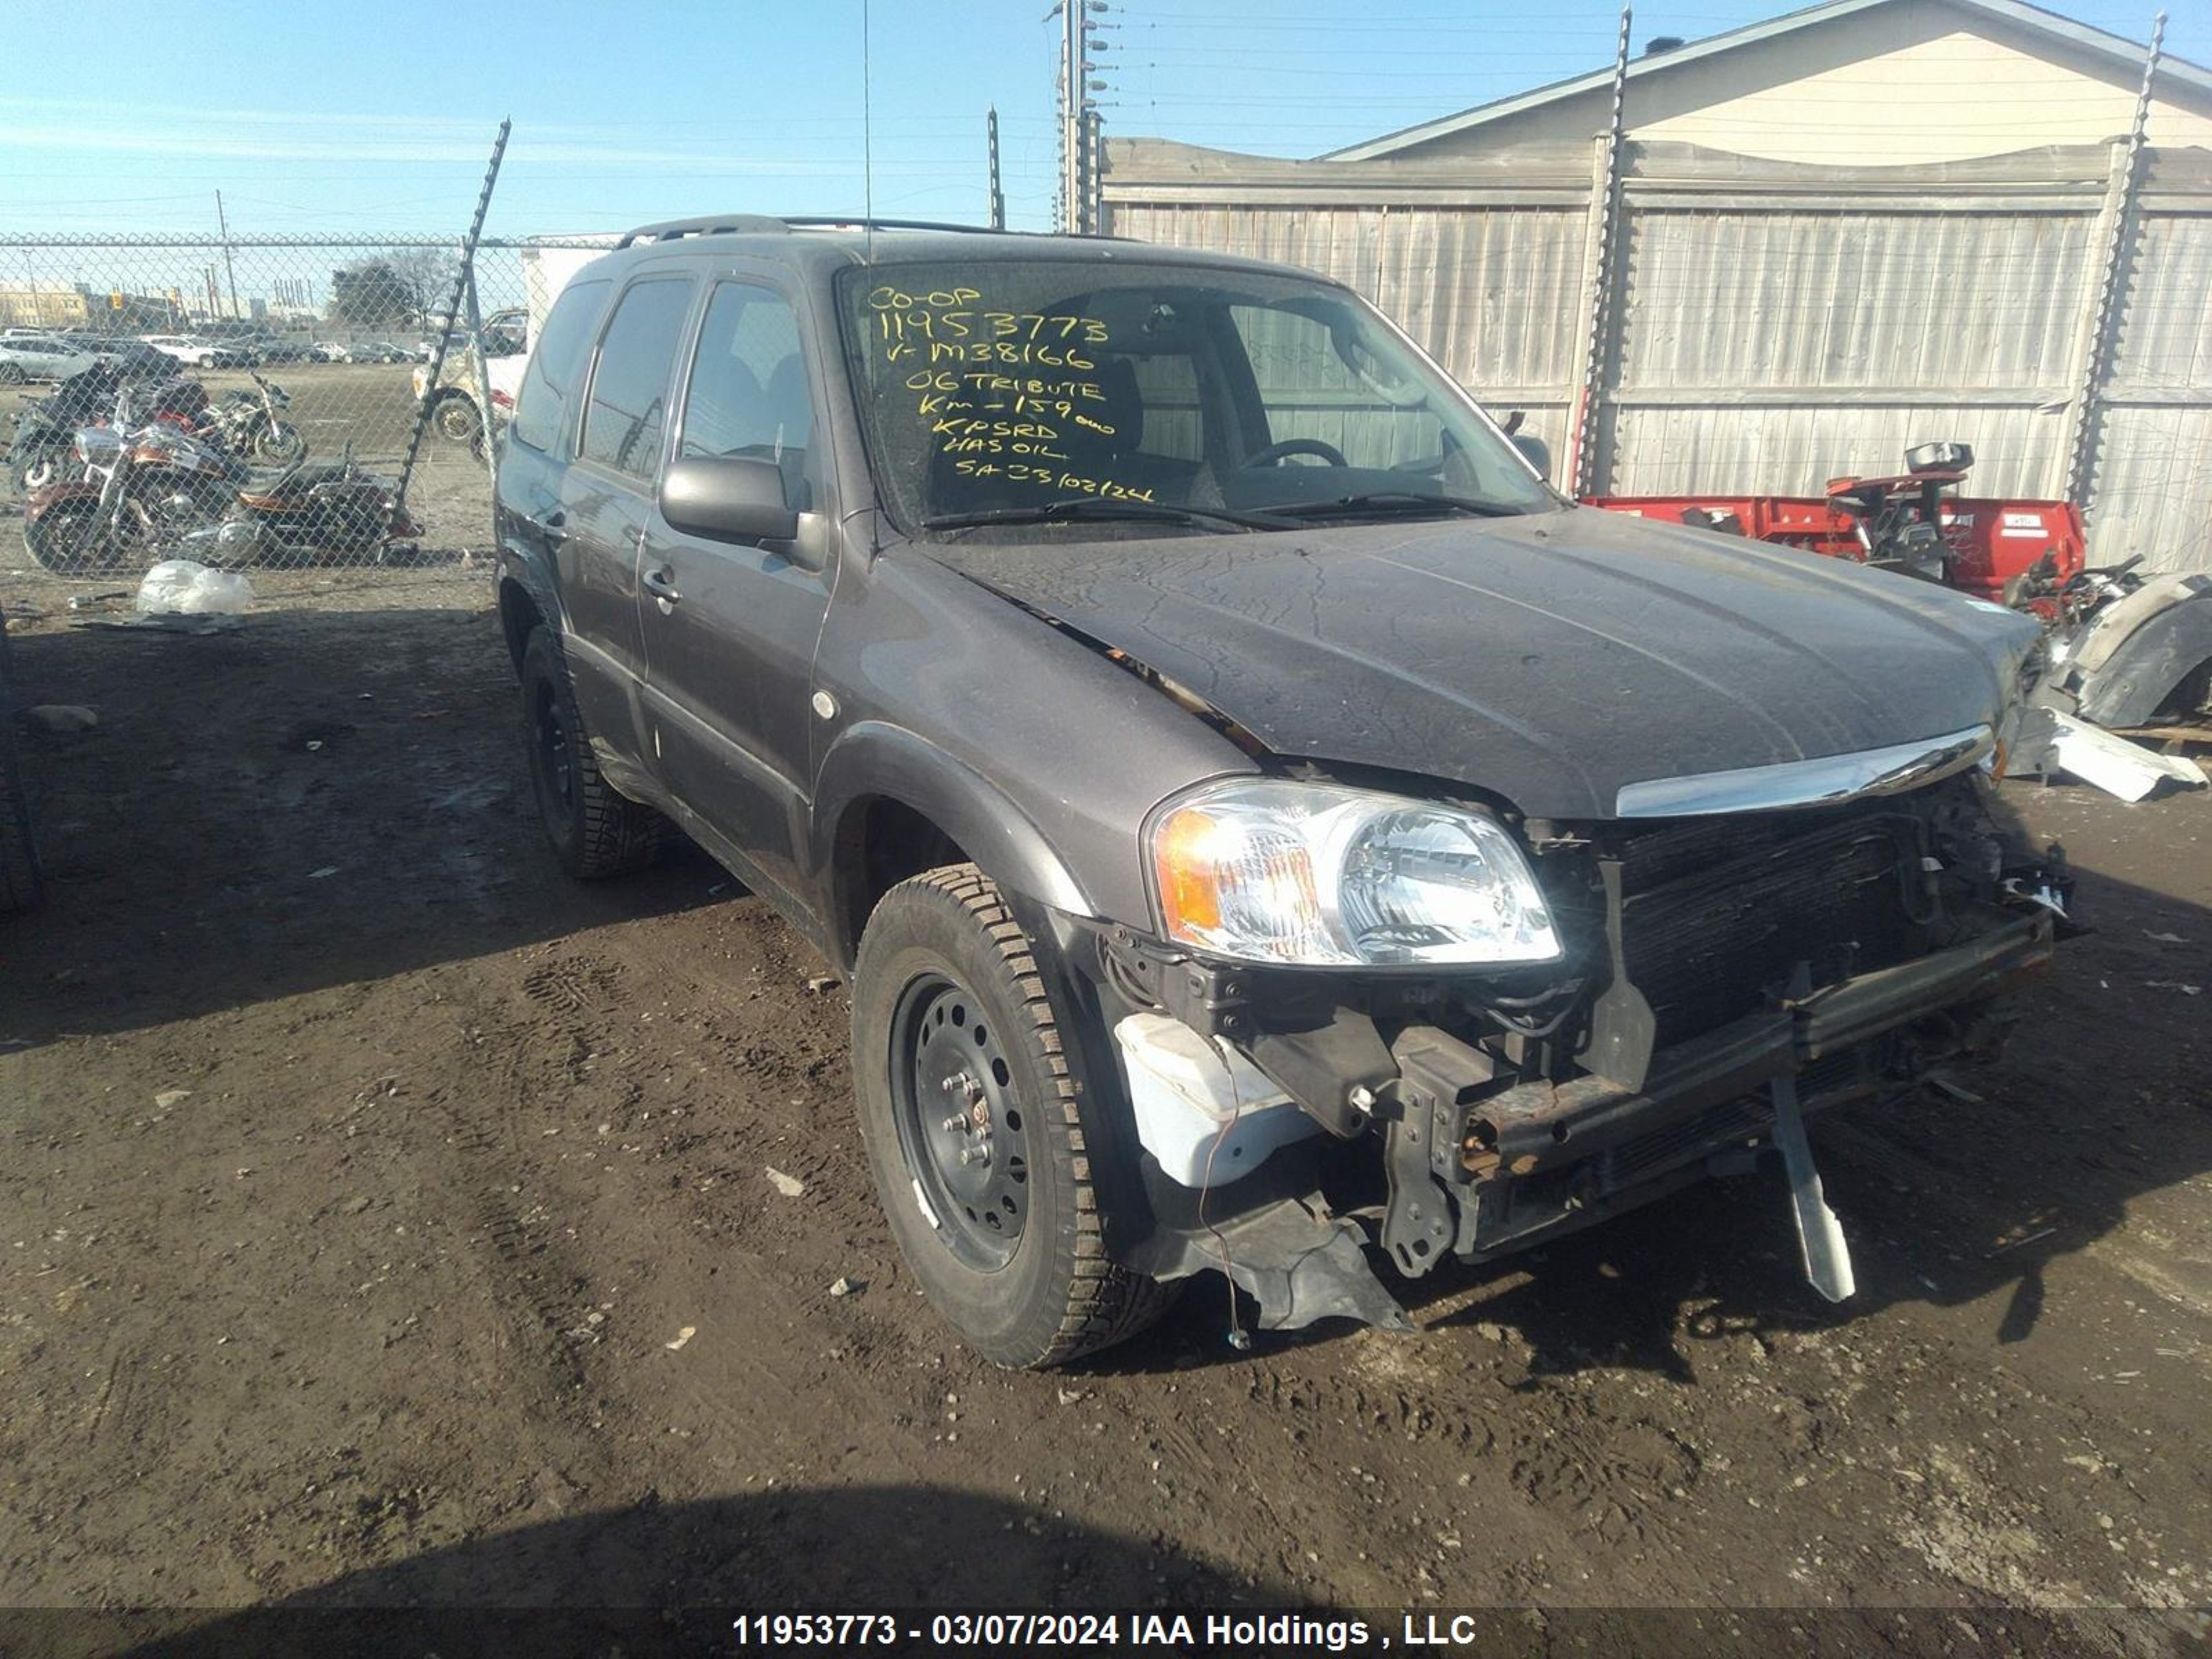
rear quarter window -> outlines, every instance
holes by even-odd
[[[604,304],[611,283],[602,280],[571,283],[558,296],[544,324],[526,372],[509,435],[514,440],[540,452],[552,449],[558,441],[569,391],[573,388],[591,337],[592,327]]]

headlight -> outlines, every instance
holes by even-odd
[[[1287,781],[1243,780],[1206,787],[1175,804],[1156,819],[1149,836],[1164,930],[1171,939],[1218,955],[1288,965],[1527,964],[1559,959],[1563,951],[1547,907],[1516,842],[1495,820],[1474,811],[1380,793]]]

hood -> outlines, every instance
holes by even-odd
[[[1512,519],[1091,543],[929,544],[919,550],[963,574],[1126,653],[1195,692],[1283,757],[1396,769],[1492,791],[1534,817],[1612,817],[1628,783],[1886,748],[1998,721],[2039,630],[2034,623],[1929,584],[1762,543],[1579,507]]]

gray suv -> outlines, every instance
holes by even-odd
[[[1933,586],[1766,545],[1580,508],[1560,496],[1454,380],[1352,291],[1286,268],[1118,241],[739,216],[642,228],[570,281],[544,324],[500,457],[498,592],[540,805],[556,855],[579,878],[636,869],[672,823],[772,902],[849,981],[860,1127],[892,1231],[921,1287],[978,1350],[1012,1366],[1062,1363],[1140,1329],[1186,1277],[1222,1270],[1273,1328],[1338,1316],[1402,1325],[1372,1247],[1401,1278],[1542,1243],[1711,1175],[1777,1166],[1814,1287],[1848,1297],[1851,1260],[1803,1132],[1806,1114],[1851,1100],[1900,1101],[1937,1070],[1993,1049],[2010,988],[2047,966],[2069,893],[2061,854],[2024,855],[1992,817],[1991,788],[2038,637],[2032,621]]]

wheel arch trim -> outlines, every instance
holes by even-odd
[[[862,919],[850,914],[853,901],[840,872],[837,849],[852,811],[875,800],[891,800],[931,821],[1002,889],[1071,915],[1091,917],[1099,913],[1089,893],[1030,817],[1011,799],[967,763],[909,730],[878,721],[862,721],[842,732],[823,757],[813,803],[811,862],[829,906],[831,939],[842,953],[854,954]]]

